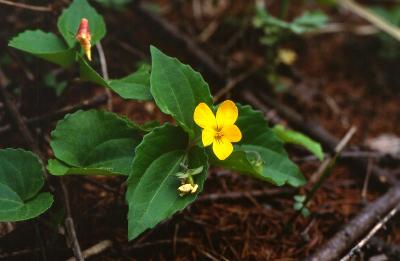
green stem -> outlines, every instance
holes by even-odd
[[[194,181],[192,176],[189,176],[187,180],[188,180],[189,183],[193,186],[194,186]]]
[[[281,0],[280,9],[280,19],[285,20],[287,16],[288,13],[289,3],[290,0]]]

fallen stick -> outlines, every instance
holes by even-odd
[[[266,94],[261,92],[254,94],[248,90],[244,90],[242,93],[243,98],[247,101],[266,113],[270,110],[265,106],[264,102],[269,106],[275,109],[277,113],[287,120],[290,124],[290,125],[312,137],[322,143],[323,146],[331,152],[334,152],[336,145],[340,142],[337,138],[333,136],[324,129],[316,124],[308,121],[301,115],[297,112],[289,107],[277,102]]]
[[[338,4],[344,8],[349,10],[350,11],[366,20],[381,30],[390,35],[397,40],[400,41],[400,30],[395,26],[389,23],[382,18],[375,14],[371,11],[359,4],[352,0],[338,0]]]
[[[210,55],[206,52],[195,42],[189,37],[185,35],[181,32],[173,25],[163,18],[157,15],[150,12],[139,5],[135,5],[134,11],[138,16],[142,17],[148,27],[155,28],[163,33],[168,34],[169,41],[173,41],[178,48],[182,47],[188,51],[196,60],[200,62],[202,66],[206,71],[206,72],[222,82],[225,82],[225,71],[222,66],[218,65]]]
[[[106,102],[108,98],[106,93],[95,96],[95,97],[85,100],[78,104],[73,105],[69,105],[61,109],[39,116],[35,117],[25,120],[25,123],[29,126],[37,126],[45,122],[50,121],[57,120],[65,116],[66,114],[74,112],[81,109],[87,109],[95,107],[102,104]],[[0,135],[7,133],[13,129],[13,125],[9,124],[0,127]]]
[[[381,218],[398,205],[400,201],[400,186],[396,186],[390,189],[387,193],[372,203],[368,205],[340,231],[335,235],[321,248],[313,255],[305,259],[308,261],[318,261],[322,260],[326,261],[333,260],[337,260],[364,235],[365,235],[370,228],[380,222],[381,222]]]
[[[248,197],[261,198],[269,196],[286,195],[291,195],[295,193],[296,191],[295,189],[287,188],[271,188],[273,189],[263,190],[256,190],[248,192],[235,192],[217,193],[207,194],[202,196],[198,198],[197,202],[221,201],[234,200],[238,200],[248,198]]]
[[[103,252],[109,248],[113,245],[111,240],[104,240],[83,251],[82,254],[83,258],[88,258],[99,254]],[[67,259],[67,261],[76,261],[76,258],[74,257],[70,257],[72,258]]]
[[[43,12],[51,12],[52,10],[53,9],[49,6],[39,6],[31,5],[23,3],[18,3],[14,1],[0,0],[0,3],[6,5],[13,6],[19,8],[26,9],[34,11]]]
[[[400,209],[400,204],[398,204],[379,222],[375,225],[367,235],[367,236],[360,240],[358,244],[350,250],[348,254],[341,259],[341,261],[346,261],[351,260],[351,258],[361,251],[361,250],[376,233],[383,227],[384,227],[387,222],[396,215],[396,214]]]

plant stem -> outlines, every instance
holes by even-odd
[[[287,16],[288,12],[289,4],[289,0],[282,0],[280,4],[280,19],[285,20]]]

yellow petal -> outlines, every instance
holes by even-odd
[[[238,117],[238,110],[235,104],[235,103],[230,100],[225,101],[219,105],[216,116],[217,125],[220,130],[224,126],[233,125],[237,119]]]
[[[224,160],[232,153],[233,149],[231,142],[225,138],[222,138],[219,140],[214,141],[213,146],[213,151],[217,158],[221,160]]]
[[[224,137],[230,141],[231,142],[237,142],[241,140],[242,136],[240,129],[235,125],[227,125],[229,126],[224,126],[224,128],[222,130]]]
[[[202,142],[204,146],[209,146],[214,140],[214,139],[216,132],[212,129],[203,129],[202,134]]]
[[[203,128],[212,129],[216,129],[216,120],[214,115],[210,108],[209,109],[208,105],[204,103],[199,103],[195,109],[193,117],[196,124]]]

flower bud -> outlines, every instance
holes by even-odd
[[[181,185],[179,188],[178,186],[178,191],[185,194],[190,193],[192,191],[193,187],[191,184],[185,184]]]
[[[178,191],[181,193],[178,195],[183,196],[190,193],[192,194],[196,193],[196,192],[198,188],[198,184],[195,184],[193,185],[189,183],[188,184],[184,184],[179,187],[178,186]]]
[[[194,184],[194,186],[192,188],[191,192],[192,194],[196,193],[196,192],[198,188],[198,184]]]
[[[78,31],[76,35],[76,39],[80,44],[83,50],[89,61],[91,61],[91,36],[89,27],[89,23],[87,19],[83,17],[80,23]]]

